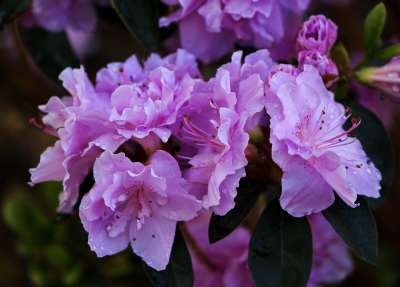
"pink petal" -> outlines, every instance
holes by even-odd
[[[170,256],[175,235],[176,222],[165,218],[155,213],[154,216],[146,219],[145,223],[138,231],[135,220],[132,224],[130,232],[131,246],[134,252],[144,260],[151,267],[158,271],[164,270],[168,264]]]

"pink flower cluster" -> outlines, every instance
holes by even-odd
[[[166,17],[161,18],[159,22],[161,27],[167,26],[174,22],[179,22],[179,34],[181,46],[194,54],[204,62],[210,62],[219,58],[233,50],[234,44],[250,45],[260,48],[270,48],[277,57],[287,57],[293,48],[297,29],[300,25],[302,15],[309,5],[310,0],[297,0],[293,1],[279,0],[193,0],[186,1],[180,0],[162,0],[165,4],[178,7],[176,11]]]
[[[57,138],[56,143],[42,154],[39,165],[30,170],[32,184],[53,180],[64,181],[58,211],[70,214],[79,201],[80,186],[93,169],[94,184],[90,191],[84,195],[79,207],[80,218],[89,236],[89,246],[99,256],[111,255],[129,247],[149,265],[157,270],[164,270],[168,263],[178,221],[188,221],[207,211],[223,215],[233,208],[240,179],[246,176],[247,152],[252,132],[262,125],[269,125],[273,159],[283,170],[281,207],[293,216],[303,216],[318,213],[331,205],[335,199],[333,189],[350,207],[356,207],[357,195],[379,197],[381,175],[366,155],[359,141],[349,135],[361,123],[354,119],[350,128],[342,128],[352,114],[334,100],[333,94],[327,90],[319,71],[311,65],[305,65],[300,69],[290,65],[276,65],[267,50],[260,50],[244,57],[240,51],[233,54],[230,62],[221,66],[213,77],[207,80],[202,79],[194,56],[183,49],[163,58],[154,53],[142,64],[134,55],[122,63],[112,63],[98,72],[95,83],[91,82],[83,69],[67,69],[59,76],[70,96],[61,98],[52,97],[47,104],[39,107],[43,114],[43,130]],[[238,247],[238,257],[227,267],[228,259],[211,263],[224,269],[209,282],[224,282],[229,285],[237,270],[245,266],[246,250],[243,242],[248,240],[248,234],[243,230],[237,230],[240,239],[228,243]],[[243,282],[249,282],[247,274],[242,276]]]
[[[158,270],[164,269],[167,264],[173,241],[177,221],[192,219],[200,209],[212,208],[216,213],[224,214],[233,208],[237,185],[245,173],[246,160],[245,152],[249,139],[248,132],[254,127],[264,108],[264,82],[273,63],[267,51],[263,50],[246,57],[242,65],[240,51],[233,56],[232,62],[221,67],[216,76],[206,82],[200,78],[194,56],[182,49],[173,54],[163,58],[153,53],[142,67],[135,55],[123,63],[112,63],[98,72],[95,85],[91,83],[83,69],[67,69],[59,76],[70,96],[65,98],[52,97],[46,105],[39,107],[45,114],[42,119],[45,131],[58,138],[54,146],[47,149],[42,155],[38,166],[30,170],[32,184],[53,180],[63,182],[64,189],[60,196],[59,212],[70,213],[78,202],[80,185],[93,168],[95,183],[92,189],[83,198],[79,208],[82,222],[89,235],[89,244],[98,256],[113,254],[131,245],[135,253],[141,256],[151,266]],[[180,145],[180,150],[176,153],[171,145]],[[153,248],[153,243],[160,248]]]

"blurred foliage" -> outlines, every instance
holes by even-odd
[[[6,224],[14,232],[17,251],[26,261],[27,274],[32,283],[37,286],[131,286],[132,281],[141,286],[149,286],[143,272],[141,260],[135,257],[130,250],[115,256],[99,259],[91,252],[87,242],[87,236],[80,223],[75,216],[64,219],[62,223],[58,223],[55,211],[57,204],[57,198],[61,185],[49,183],[43,185],[41,189],[36,189],[34,194],[30,194],[25,191],[18,191],[11,193],[3,205],[3,216]]]

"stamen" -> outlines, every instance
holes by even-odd
[[[316,148],[337,147],[338,142],[343,145],[344,143],[344,145],[351,144],[345,141],[348,139],[348,135],[354,130],[361,124],[361,119],[357,118],[352,118],[352,125],[349,129],[342,132],[332,137],[321,142],[316,145]]]
[[[211,145],[219,149],[225,147],[222,143],[205,132],[201,129],[196,126],[190,121],[188,116],[184,116],[183,121],[182,131],[186,133],[187,133],[187,135],[183,135],[182,138],[188,140],[195,142],[198,146],[204,146]]]

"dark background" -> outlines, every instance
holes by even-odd
[[[148,286],[139,261],[127,251],[119,255],[98,260],[86,244],[86,237],[76,217],[58,218],[55,213],[59,184],[45,184],[32,188],[27,185],[29,178],[28,169],[36,165],[43,150],[55,140],[29,124],[29,119],[38,115],[37,105],[45,103],[50,96],[65,94],[59,85],[46,78],[33,64],[21,42],[17,25],[13,23],[0,32],[0,120],[0,204],[2,212],[0,216],[0,286]],[[340,286],[363,287],[393,287],[400,286],[400,199],[398,172],[396,172],[393,188],[385,203],[376,213],[380,239],[380,254],[377,266],[369,266],[356,259],[356,269],[348,279]],[[133,52],[133,46],[128,33],[113,15],[111,10],[106,9],[99,11],[98,29],[91,35],[90,53],[81,59],[93,79],[95,70],[109,62],[123,60]],[[362,30],[364,17],[378,1],[365,1],[359,0],[343,6],[315,5],[311,14],[322,12],[336,22],[339,27],[339,37],[354,56],[362,48]],[[400,41],[400,0],[384,1],[388,9],[388,23],[384,32],[386,41]],[[393,119],[388,127],[396,154],[400,152],[400,117],[395,111],[400,109],[398,103],[382,98],[382,102],[391,107],[380,112]]]

